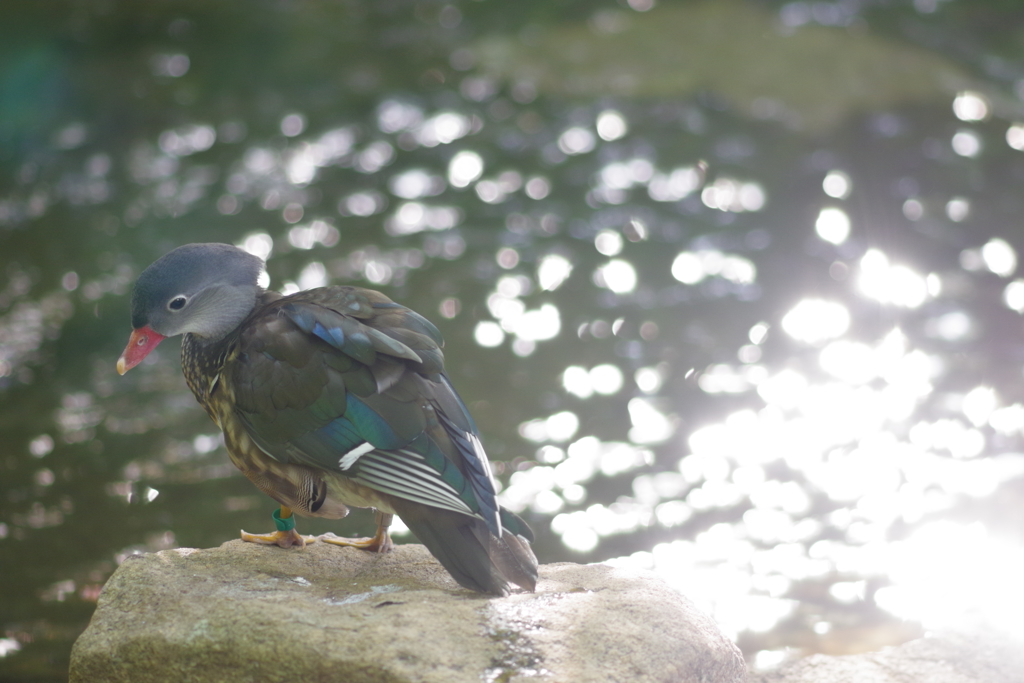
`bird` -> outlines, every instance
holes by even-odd
[[[444,369],[443,337],[428,319],[374,290],[351,286],[326,286],[286,295],[259,286],[265,264],[261,258],[229,244],[196,243],[179,246],[156,260],[140,274],[131,293],[131,335],[116,367],[121,376],[137,365],[166,338],[182,335],[181,362],[186,384],[222,432],[230,460],[258,488],[282,506],[273,513],[277,531],[265,534],[242,533],[242,540],[286,548],[301,547],[318,539],[297,533],[294,515],[338,519],[348,515],[349,506],[375,509],[375,536],[351,540],[324,533],[319,541],[388,553],[393,547],[389,527],[396,514],[460,585],[486,594],[508,595],[514,586],[533,592],[538,579],[538,563],[532,549],[533,532],[523,519],[498,504],[491,467],[475,423]]]

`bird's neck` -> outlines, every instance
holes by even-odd
[[[273,291],[259,290],[253,303],[238,307],[232,315],[226,315],[220,324],[204,332],[193,331],[185,334],[183,338],[183,355],[186,351],[190,356],[210,363],[222,356],[237,336],[237,332],[244,328],[249,319],[256,315],[268,304],[281,298],[281,294]]]
[[[264,291],[255,285],[237,286],[220,285],[205,289],[196,299],[187,327],[180,331],[189,333],[198,343],[206,345],[215,344],[229,336],[240,327],[259,305]]]
[[[231,353],[239,332],[253,316],[258,315],[264,306],[283,297],[278,292],[261,290],[257,296],[255,303],[244,318],[225,333],[216,337],[194,333],[188,333],[183,336],[181,354],[182,369],[187,383],[201,404],[209,410],[208,402],[212,388],[215,384],[228,357]]]

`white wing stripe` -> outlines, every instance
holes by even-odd
[[[398,458],[392,458],[382,457],[388,453],[386,452],[377,451],[366,458],[366,462],[374,462],[382,466],[391,467],[402,470],[413,476],[421,477],[425,475],[430,479],[440,479],[438,472],[427,465]]]
[[[379,467],[374,463],[364,462],[361,467],[360,475],[356,477],[378,487],[387,487],[397,491],[401,490],[405,493],[404,497],[430,505],[450,509],[467,514],[474,514],[462,499],[454,495],[454,490],[446,485],[442,488],[437,486],[437,481],[424,482],[422,478],[411,479],[395,471]],[[430,486],[423,486],[426,482]]]
[[[354,465],[359,458],[369,452],[374,450],[375,447],[370,442],[362,442],[340,457],[337,465],[343,470],[348,470]]]
[[[360,473],[373,474],[375,479],[383,482],[391,482],[397,485],[407,487],[412,491],[418,492],[422,495],[441,500],[461,500],[454,493],[452,489],[439,487],[433,482],[425,482],[420,478],[409,477],[386,467],[380,467],[375,464],[365,463],[361,469]]]
[[[482,465],[487,477],[493,481],[494,478],[489,461],[481,441],[477,435],[467,432],[465,434],[472,445],[478,459]]]
[[[411,457],[420,461],[425,461],[425,457],[422,455],[414,451],[406,449],[400,449],[395,453],[400,453],[406,456]]]
[[[357,476],[355,480],[385,493],[389,493],[398,497],[432,507],[445,509],[472,516],[477,516],[464,505],[453,505],[451,501],[432,498],[424,495],[422,490],[414,490],[408,487],[391,482],[383,482],[379,480]]]

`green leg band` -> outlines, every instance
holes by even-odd
[[[280,516],[281,510],[277,509],[271,514],[278,530],[283,532],[292,530],[296,526],[294,515],[284,519]]]

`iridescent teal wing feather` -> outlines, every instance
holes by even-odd
[[[230,370],[238,414],[253,440],[267,453],[282,462],[299,463],[337,472],[369,487],[411,501],[481,518],[494,535],[501,536],[501,524],[488,462],[471,416],[444,373],[441,335],[429,321],[375,292],[342,287],[313,290],[276,301],[249,322],[239,341],[240,355]]]

